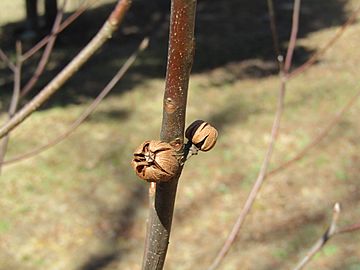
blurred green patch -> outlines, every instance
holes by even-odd
[[[336,178],[340,180],[345,181],[349,179],[349,176],[347,171],[343,169],[340,169],[335,172]]]
[[[324,246],[318,253],[314,255],[314,260],[318,260],[319,259],[323,256],[331,256],[335,255],[338,251],[338,247],[334,245],[328,244]]]
[[[277,259],[284,260],[288,258],[289,253],[287,249],[282,248],[278,248],[276,249],[272,252],[272,256],[273,256]]]
[[[11,223],[9,221],[5,220],[0,220],[0,233],[6,233],[10,231],[11,227]]]

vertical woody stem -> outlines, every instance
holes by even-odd
[[[188,84],[194,53],[194,32],[196,0],[172,0],[171,9],[169,43],[166,82],[163,105],[163,121],[160,136],[161,140],[166,141],[173,145],[177,151],[181,152],[183,148],[183,137],[184,131]],[[157,183],[154,199],[154,203],[150,203],[150,210],[146,243],[143,265],[143,269],[162,269],[164,264],[169,241],[172,220],[178,180],[182,170],[181,166],[175,177],[166,183]]]

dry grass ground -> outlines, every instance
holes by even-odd
[[[147,213],[147,184],[137,179],[129,164],[133,149],[144,140],[158,137],[161,123],[164,68],[165,64],[166,30],[160,30],[153,39],[148,51],[138,59],[134,68],[97,110],[72,136],[57,146],[31,159],[4,167],[0,180],[0,270],[6,270],[87,270],[140,269]],[[186,164],[179,186],[168,258],[165,268],[178,270],[205,269],[221,246],[238,214],[256,176],[269,139],[269,133],[274,113],[279,82],[272,59],[271,40],[264,5],[261,13],[250,19],[249,12],[256,11],[256,3],[241,11],[237,1],[215,4],[210,1],[199,1],[199,45],[189,92],[187,122],[204,118],[219,128],[220,136],[215,149],[193,158]],[[330,218],[333,204],[340,201],[343,208],[339,224],[344,225],[360,220],[360,121],[360,104],[359,100],[326,139],[295,165],[268,179],[261,191],[241,234],[221,267],[226,270],[251,269],[259,270],[290,269],[323,232]],[[315,136],[359,88],[360,60],[360,23],[354,23],[318,63],[305,73],[289,82],[285,113],[271,168],[292,156]],[[118,35],[45,106],[13,133],[8,153],[10,157],[44,143],[66,129],[111,76],[135,47],[140,35],[130,26],[137,14],[133,11],[126,27],[136,33]],[[299,64],[311,53],[331,38],[358,1],[304,1],[299,45],[295,53],[295,63]],[[309,265],[308,269],[360,270],[360,232],[335,237]],[[50,72],[40,81],[41,86],[81,47],[96,29],[82,30],[86,23],[94,19],[95,12],[99,12],[98,26],[104,16],[98,8],[62,36],[50,62]],[[11,55],[11,42],[8,38],[20,18],[19,1],[0,1],[0,10],[6,5],[7,15],[1,18],[1,43]],[[279,6],[281,38],[284,42],[288,36],[289,12],[285,3]],[[9,75],[2,65],[1,104],[3,111],[10,92]],[[254,22],[239,29],[241,15]],[[235,19],[225,16],[237,7],[240,13]],[[216,34],[223,27],[227,30]],[[255,25],[250,31],[248,25]]]

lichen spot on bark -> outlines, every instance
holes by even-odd
[[[173,99],[169,97],[165,99],[165,111],[170,114],[172,114],[176,109],[176,105],[174,103]]]

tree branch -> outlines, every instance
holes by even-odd
[[[93,0],[93,1],[82,2],[82,3],[75,12],[63,21],[60,25],[58,29],[58,30],[51,34],[46,36],[41,40],[34,46],[26,52],[23,55],[23,61],[25,61],[33,55],[48,43],[50,39],[53,35],[57,35],[63,31],[65,29],[72,23],[82,14],[97,0]]]
[[[32,150],[18,156],[12,158],[0,163],[0,165],[7,165],[30,158],[45,151],[46,150],[56,145],[65,139],[90,116],[91,113],[93,113],[100,103],[109,93],[113,88],[121,79],[132,65],[135,61],[140,52],[146,49],[148,45],[148,38],[144,38],[140,44],[137,50],[129,57],[121,68],[112,79],[100,93],[95,99],[84,111],[77,120],[73,122],[67,130],[53,139],[47,143]]]
[[[306,264],[308,264],[315,255],[315,254],[319,252],[332,237],[337,235],[342,234],[348,233],[360,230],[360,223],[356,223],[342,228],[337,228],[337,222],[339,218],[340,214],[340,205],[341,204],[337,203],[334,206],[333,215],[331,221],[331,222],[328,228],[322,236],[309,250],[306,254],[299,262],[295,267],[293,270],[299,270],[304,268]]]
[[[0,138],[2,138],[21,123],[29,116],[63,85],[71,76],[75,74],[84,63],[104,44],[106,40],[110,38],[112,33],[117,29],[130,5],[130,0],[119,0],[111,15],[109,17],[103,26],[96,35],[74,59],[36,96],[31,101],[0,128]]]
[[[352,232],[360,230],[360,222],[341,228],[337,228],[337,222],[339,218],[340,212],[340,206],[337,202],[334,206],[332,219],[330,224],[328,228],[323,235],[309,250],[306,254],[299,262],[293,270],[301,270],[308,263],[309,263],[316,253],[318,253],[332,237],[338,235]]]
[[[338,39],[343,35],[345,31],[348,27],[350,25],[354,22],[359,14],[360,10],[360,5],[351,15],[348,19],[341,27],[336,33],[322,48],[317,51],[303,64],[290,73],[289,76],[290,79],[295,77],[306,71],[309,68],[318,60],[318,58],[325,54],[326,51],[333,46]]]
[[[188,85],[190,73],[192,65],[194,52],[194,32],[196,0],[171,0],[170,30],[166,82],[163,104],[163,118],[160,136],[161,140],[168,142],[173,145],[177,151],[182,152],[183,146],[183,142]],[[161,182],[156,184],[156,191],[154,201],[149,207],[149,218],[143,264],[143,269],[162,269],[164,264],[168,246],[171,228],[177,185],[182,169],[181,165],[179,170],[174,178],[167,182]]]
[[[338,229],[336,232],[336,234],[341,234],[348,233],[360,230],[360,222],[354,224]]]
[[[310,150],[318,145],[330,132],[340,121],[346,112],[350,111],[349,110],[355,103],[360,96],[360,89],[353,97],[352,96],[346,105],[339,111],[336,114],[334,118],[330,121],[326,127],[322,129],[320,133],[309,143],[299,152],[292,158],[286,161],[267,173],[266,177],[272,176],[286,168],[290,166],[297,161],[303,158]]]
[[[267,151],[257,178],[246,200],[245,204],[240,213],[231,231],[221,249],[208,269],[213,270],[217,268],[225,257],[236,239],[243,224],[251,209],[259,191],[265,179],[268,167],[273,151],[277,137],[284,108],[284,102],[286,90],[287,76],[291,66],[293,52],[295,48],[299,21],[299,17],[301,0],[294,0],[294,4],[292,24],[291,34],[288,48],[285,60],[284,70],[280,70],[281,85],[279,91],[278,104],[272,128],[270,142]]]
[[[8,118],[9,120],[13,116],[16,111],[18,104],[20,96],[21,78],[22,61],[21,58],[22,51],[22,47],[20,42],[16,42],[16,62],[14,72],[14,81],[13,94],[11,99],[9,108],[8,113]],[[3,138],[2,139],[0,143],[0,175],[1,173],[2,166],[1,165],[4,159],[6,153],[9,140],[9,134]]]
[[[336,228],[340,213],[340,205],[341,204],[337,203],[334,205],[332,219],[330,224],[328,228],[322,236],[309,250],[304,257],[299,262],[293,270],[299,270],[303,268],[313,257],[317,252],[321,250],[323,246],[327,243],[330,238],[336,234]]]
[[[45,69],[46,66],[50,57],[52,51],[54,47],[57,36],[57,34],[55,34],[58,30],[60,26],[63,15],[64,9],[66,2],[65,0],[64,5],[64,7],[58,11],[58,12],[53,25],[50,37],[39,62],[32,77],[30,79],[21,90],[21,97],[25,96],[34,86],[38,80]]]
[[[4,51],[0,48],[0,58],[8,67],[12,72],[15,72],[16,68],[16,67],[7,56]]]

